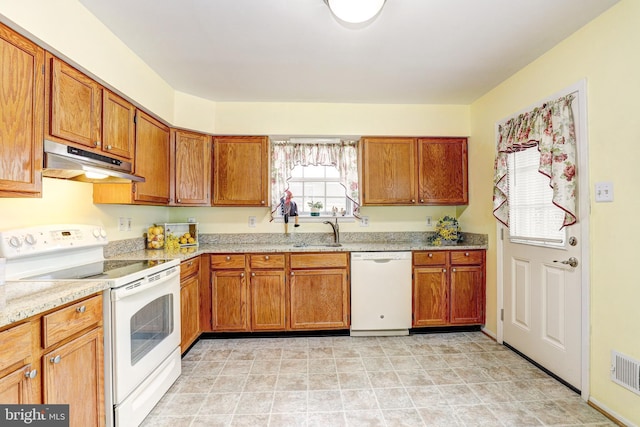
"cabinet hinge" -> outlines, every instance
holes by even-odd
[[[500,239],[503,240],[504,240],[504,228],[501,228],[500,231]]]
[[[504,309],[501,309],[500,320],[503,321],[504,321]]]
[[[43,64],[41,68],[42,68],[42,73],[44,76],[45,72],[45,65]]]

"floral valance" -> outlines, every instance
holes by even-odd
[[[505,225],[509,226],[509,191],[507,175],[508,168],[507,161],[509,153],[536,147],[540,153],[540,162],[538,171],[549,178],[549,184],[553,191],[553,204],[564,211],[565,215],[562,227],[569,226],[577,222],[576,198],[576,167],[577,157],[575,127],[571,105],[575,96],[570,94],[540,107],[511,119],[499,126],[498,133],[497,153],[495,161],[493,202],[494,208],[494,216]]]
[[[357,147],[357,140],[343,140],[336,138],[328,139],[324,138],[314,142],[297,142],[290,140],[271,140],[272,182],[272,206],[275,207],[271,215],[280,208],[280,198],[289,186],[288,181],[294,168],[298,165],[307,166],[334,166],[339,170],[341,184],[345,190],[345,194],[351,201],[353,205],[353,214],[357,217],[359,207],[358,198]]]

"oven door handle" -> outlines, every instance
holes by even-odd
[[[179,269],[174,267],[168,270],[140,279],[112,290],[111,295],[111,300],[116,301],[124,299],[145,291],[152,288],[164,285],[167,282],[179,277]]]

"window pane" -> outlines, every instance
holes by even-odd
[[[327,166],[326,168],[325,166],[326,172],[326,177],[329,178],[333,178],[338,179],[340,178],[340,174],[337,168],[338,167],[331,166]]]
[[[292,178],[301,178],[303,177],[304,167],[299,165],[297,166],[295,166],[291,173],[292,174]]]
[[[531,148],[526,150],[510,154],[508,161],[509,197],[509,230],[513,241],[525,242],[530,239],[530,243],[563,246],[567,231],[561,229],[564,216],[564,212],[552,204],[553,191],[549,185],[549,179],[545,176],[538,172],[538,167],[540,155],[537,149]]]
[[[326,185],[326,190],[327,196],[336,196],[334,197],[342,196],[344,199],[345,192],[344,188],[340,183],[334,182],[327,182]]]

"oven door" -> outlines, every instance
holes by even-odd
[[[175,267],[157,274],[111,290],[111,343],[113,354],[113,380],[114,404],[119,404],[161,364],[180,344],[180,288],[179,269]]]

